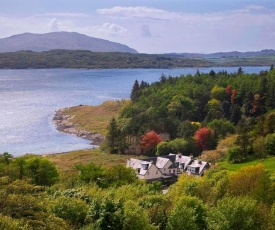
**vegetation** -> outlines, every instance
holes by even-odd
[[[70,122],[77,125],[76,128],[85,130],[89,132],[98,133],[105,135],[107,134],[107,128],[112,117],[117,118],[119,114],[130,101],[106,101],[102,104],[98,106],[89,106],[85,105],[72,107],[64,109],[62,113],[71,117]]]
[[[170,187],[167,194],[163,194],[159,183],[146,184],[138,180],[133,170],[117,163],[122,162],[123,155],[89,152],[90,156],[84,160],[85,164],[78,161],[72,168],[71,172],[62,168],[61,163],[57,169],[48,159],[55,159],[51,156],[41,156],[27,155],[15,158],[6,153],[0,155],[0,227],[7,230],[22,229],[28,230],[39,229],[69,229],[73,230],[80,229],[168,229],[270,229],[274,229],[275,180],[262,164],[258,164],[240,168],[234,171],[220,170],[215,168],[208,170],[203,177],[190,176],[183,174],[179,177],[178,181]],[[40,177],[52,178],[50,185],[46,180],[43,184],[27,171],[31,168],[27,161],[40,166],[44,165],[51,169],[45,171]],[[75,152],[68,155],[64,154],[56,155],[64,157],[64,161],[69,161],[73,156],[81,158],[81,152]],[[118,159],[108,165],[107,158],[114,158]],[[54,172],[58,171],[59,177]],[[273,164],[274,171],[274,156],[273,158]]]
[[[120,114],[110,116],[106,126],[107,132],[106,140],[99,149],[76,151],[71,153],[43,156],[27,155],[15,158],[9,153],[0,154],[0,229],[70,229],[74,230],[101,229],[157,229],[161,230],[184,229],[207,229],[211,230],[248,229],[262,229],[273,230],[275,226],[275,158],[274,154],[275,82],[275,70],[247,75],[239,68],[235,74],[229,74],[225,72],[182,76],[175,78],[162,76],[159,82],[151,84],[135,82],[131,96],[131,101],[124,104]],[[196,155],[211,163],[211,168],[201,177],[182,174],[174,184],[170,186],[167,193],[163,195],[161,183],[157,182],[147,184],[137,179],[135,171],[125,167],[126,159],[132,157],[143,157],[139,154],[154,154],[163,155],[171,152]],[[125,155],[131,153],[136,155]]]
[[[190,58],[182,56],[163,54],[143,54],[121,53],[94,52],[79,50],[52,50],[50,51],[39,52],[27,51],[22,51],[6,53],[0,53],[0,68],[19,69],[34,68],[32,69],[51,68],[85,68],[94,69],[127,68],[168,68],[191,67],[201,67],[224,66],[269,66],[274,63],[274,56],[263,56],[243,58],[216,58],[212,59],[196,58]]]
[[[229,74],[225,71],[216,73],[212,71],[208,74],[200,74],[175,77],[161,76],[160,81],[151,84],[135,81],[131,95],[131,101],[120,114],[119,118],[111,120],[116,127],[116,132],[112,133],[109,125],[109,137],[113,135],[117,138],[117,132],[122,139],[117,143],[116,152],[125,153],[151,155],[155,153],[162,156],[165,151],[174,153],[181,152],[186,155],[198,155],[207,150],[215,150],[219,142],[230,135],[236,135],[235,139],[227,149],[228,153],[227,159],[233,163],[241,162],[250,157],[262,158],[274,154],[275,140],[274,136],[275,100],[275,73],[273,69],[256,74],[244,74],[240,66],[235,73]],[[159,142],[155,137],[156,145],[150,148],[144,148],[144,137],[151,133],[159,136]]]

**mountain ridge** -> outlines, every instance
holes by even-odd
[[[236,51],[222,52],[218,52],[206,54],[198,53],[168,53],[165,55],[178,57],[195,58],[244,58],[251,57],[268,56],[275,55],[275,50],[271,49],[262,49],[264,50],[256,51],[250,51],[244,52]]]
[[[15,35],[5,38],[0,39],[0,53],[11,52],[15,52],[23,50],[28,50],[37,52],[53,50],[57,49],[72,50],[87,50],[95,52],[117,52],[134,53],[138,53],[136,50],[131,48],[126,45],[98,38],[90,37],[86,35],[74,32],[53,32],[49,33],[41,34],[27,33],[19,34]]]

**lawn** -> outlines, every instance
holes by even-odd
[[[54,163],[57,167],[60,172],[75,171],[76,171],[75,166],[79,164],[83,164],[83,165],[91,163],[93,163],[97,165],[106,166],[112,166],[121,164],[122,165],[126,165],[127,159],[136,157],[138,156],[129,155],[113,154],[109,154],[101,152],[100,149],[96,148],[98,149],[82,150],[65,153],[48,155],[44,156]]]
[[[275,172],[275,157],[273,156],[274,157],[269,157],[265,159],[259,159],[249,160],[245,162],[234,164],[232,164],[226,161],[222,162],[221,161],[218,165],[220,169],[226,169],[230,171],[235,171],[243,167],[260,164],[264,165],[266,169],[267,169],[270,174],[274,174]]]

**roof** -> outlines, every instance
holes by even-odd
[[[156,163],[156,167],[160,169],[163,169],[165,166],[170,160],[170,159],[162,157],[158,157]]]
[[[195,168],[197,168],[198,166],[199,170],[199,174],[201,174],[201,173],[205,167],[207,164],[208,166],[208,162],[203,161],[199,160],[195,160],[191,163],[193,164],[188,165],[188,167]]]
[[[130,158],[127,163],[128,166],[134,168],[132,169],[136,169],[141,168],[141,164],[142,160],[131,158]]]
[[[182,169],[187,170],[187,168],[199,168],[199,172],[197,173],[201,174],[203,171],[205,167],[209,165],[208,162],[203,161],[199,160],[193,160],[195,159],[191,156],[184,156],[180,154],[169,154],[169,155],[158,157],[153,157],[141,159],[136,159],[132,158],[127,161],[127,166],[137,170],[139,175],[145,175],[153,164],[157,169],[163,169],[167,164],[170,160],[173,166],[169,168],[177,167],[175,168],[179,168],[182,164]]]

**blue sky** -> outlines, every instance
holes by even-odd
[[[275,0],[269,0],[38,0],[0,0],[0,38],[26,32],[39,33],[46,33],[56,31],[67,31],[83,33],[89,36],[101,38],[125,44],[143,53],[191,52],[209,53],[223,51],[255,51],[263,49],[275,49]]]

